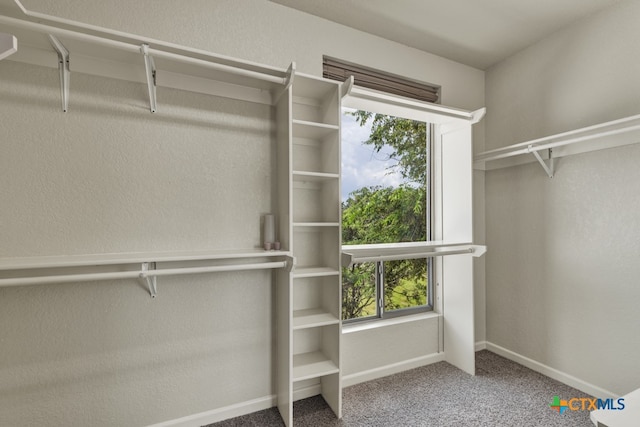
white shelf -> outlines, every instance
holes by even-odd
[[[132,279],[142,279],[148,287],[151,295],[154,299],[157,293],[157,276],[174,276],[178,275],[288,268],[292,266],[289,252],[279,251],[249,250],[240,252],[232,251],[158,253],[100,254],[65,256],[13,258],[0,259],[0,271],[9,272],[9,277],[0,278],[0,287],[55,284],[64,283]],[[183,261],[214,261],[214,264],[193,266],[182,266],[156,269],[156,263],[182,262]],[[96,271],[86,272],[86,268],[127,265],[139,264],[138,268],[113,271]],[[65,269],[52,272],[42,269]],[[71,268],[81,268],[81,270],[67,271]],[[251,262],[239,262],[250,258]],[[276,261],[272,257],[281,257]],[[21,274],[15,276],[16,271]]]
[[[170,262],[212,260],[221,260],[289,256],[291,252],[283,251],[267,251],[260,249],[248,249],[244,250],[223,250],[201,251],[167,252],[148,252],[126,253],[96,254],[90,254],[59,256],[17,257],[0,258],[0,270],[18,270],[73,267],[137,264],[144,262]]]
[[[347,267],[355,263],[397,260],[426,258],[430,257],[456,255],[470,255],[474,257],[482,256],[486,251],[486,246],[467,243],[447,243],[439,241],[425,242],[398,243],[386,244],[356,245],[346,245],[342,246],[342,266]]]
[[[20,43],[20,50],[10,58],[16,61],[57,68],[59,63],[48,35],[54,35],[69,52],[70,67],[72,71],[145,83],[148,79],[141,48],[148,44],[148,53],[153,59],[157,73],[154,79],[156,85],[267,104],[272,104],[289,82],[292,71],[262,65],[145,37],[81,23],[20,9],[16,4],[8,5],[0,4],[0,25],[3,31],[15,35]]]
[[[331,173],[316,172],[302,171],[293,171],[293,180],[300,182],[319,182],[331,180],[335,180],[339,179],[339,174]]]
[[[311,139],[321,139],[333,133],[338,133],[339,127],[335,125],[299,120],[293,120],[293,136],[295,137]]]
[[[317,351],[315,352],[306,353],[295,355],[293,357],[293,381],[300,381],[324,376],[334,374],[340,372],[337,366],[321,352]]]
[[[293,269],[293,274],[294,278],[318,277],[339,275],[339,271],[335,269],[327,267],[301,267]]]
[[[335,324],[339,324],[340,320],[336,316],[321,309],[306,309],[302,310],[297,310],[293,312],[293,330],[324,326]]]
[[[404,97],[361,87],[355,86],[352,77],[342,85],[343,100],[341,106],[406,118],[436,124],[456,126],[462,124],[470,125],[479,122],[487,111],[483,108],[475,111],[468,111]]]

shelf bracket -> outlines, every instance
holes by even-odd
[[[286,91],[293,83],[295,75],[296,69],[296,63],[292,61],[286,72],[287,76],[285,80],[285,84],[284,91]]]
[[[286,267],[285,265],[286,270],[290,273],[294,268],[296,263],[296,258],[293,256],[286,256],[285,263],[286,261]]]
[[[140,50],[144,57],[145,65],[146,77],[147,81],[150,104],[150,110],[152,113],[156,112],[157,103],[156,96],[156,78],[157,76],[155,64],[153,57],[149,53],[149,44],[142,44]]]
[[[354,85],[354,77],[355,76],[351,75],[342,83],[341,88],[341,90],[340,97],[343,98],[351,93],[351,91]]]
[[[58,55],[58,65],[60,77],[62,104],[63,113],[68,111],[69,97],[70,71],[70,67],[69,52],[56,36],[48,35],[48,37],[52,46]]]
[[[155,275],[150,277],[145,272],[156,269],[156,262],[142,262],[141,265],[141,272],[139,276],[146,284],[148,286],[151,298],[155,298],[157,295],[157,278]]]
[[[549,165],[548,166],[537,151],[532,150],[533,146],[529,145],[528,149],[536,158],[547,174],[549,178],[553,178],[554,174],[554,160],[552,156],[552,150],[550,147],[548,150]]]
[[[296,69],[296,63],[292,61],[286,72],[286,76],[284,84],[284,88],[278,92],[277,96],[274,97],[273,105],[277,104],[282,96],[286,93],[293,83],[295,75]]]

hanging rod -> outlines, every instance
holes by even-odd
[[[199,267],[191,267],[164,269],[156,270],[154,264],[156,263],[141,263],[141,269],[132,271],[120,272],[82,273],[78,274],[56,275],[13,278],[0,279],[0,287],[52,284],[124,279],[143,279],[154,278],[158,276],[165,276],[221,272],[238,271],[245,271],[267,269],[291,268],[292,264],[291,260],[279,261],[215,266]],[[148,282],[152,298],[156,296],[155,283]]]
[[[625,138],[621,139],[616,139],[612,137],[640,130],[640,115],[631,116],[569,131],[483,152],[474,157],[474,163],[481,168],[487,162],[528,154],[532,154],[551,179],[554,174],[554,158],[577,152],[586,152],[636,143],[640,143],[640,139]],[[559,147],[564,147],[594,140],[598,140],[597,145],[591,144],[580,150],[552,152],[552,150]],[[548,150],[547,163],[539,153],[544,150]]]
[[[369,262],[402,260],[415,259],[429,258],[433,257],[463,254],[473,254],[474,250],[473,248],[467,248],[469,249],[445,251],[428,252],[417,254],[407,254],[385,255],[381,256],[359,257],[354,257],[350,260],[352,264]]]
[[[558,157],[558,153],[551,153],[554,148],[563,147],[584,142],[616,136],[635,131],[640,130],[640,114],[631,116],[586,127],[565,132],[483,152],[474,157],[474,163],[482,165],[483,163],[531,153],[541,165],[549,177],[553,177],[554,170],[553,159]],[[625,140],[621,142],[613,140],[603,140],[603,144],[595,148],[591,148],[585,151],[591,151],[616,146],[639,143],[640,140]],[[548,166],[538,152],[548,150]]]
[[[70,30],[59,28],[49,25],[37,23],[0,15],[0,24],[3,24],[44,34],[51,34],[76,40],[94,43],[99,45],[116,49],[132,53],[140,53],[140,44],[145,42],[141,39],[139,44],[129,43],[105,38]],[[286,85],[286,76],[280,77],[259,72],[235,67],[230,65],[221,64],[209,60],[196,58],[180,54],[168,52],[150,47],[147,53],[157,58],[164,58],[188,64],[196,65],[236,75],[278,84]]]

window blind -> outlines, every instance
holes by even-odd
[[[323,55],[323,77],[335,80],[344,81],[353,75],[355,85],[410,98],[433,103],[437,103],[439,99],[440,87],[402,77],[389,73],[350,63]]]

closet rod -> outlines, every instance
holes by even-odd
[[[194,267],[154,270],[141,270],[121,272],[112,272],[94,273],[31,277],[11,278],[0,279],[0,287],[2,287],[64,283],[90,281],[124,279],[134,279],[159,276],[194,274],[215,272],[238,271],[268,269],[284,268],[288,265],[286,261],[272,262],[248,264],[201,267]]]
[[[603,123],[532,140],[497,149],[486,151],[477,155],[473,161],[487,161],[496,160],[513,156],[530,153],[580,142],[624,133],[640,129],[640,125],[631,125],[607,131],[601,131],[558,141],[553,142],[553,140],[595,131],[607,127],[623,125],[628,122],[640,120],[640,115],[635,115]]]
[[[151,270],[141,272],[138,277],[142,278],[156,276],[163,276],[189,274],[194,274],[214,272],[243,271],[251,270],[270,269],[284,268],[288,266],[286,261],[273,261],[275,262],[262,263],[216,266],[202,267],[180,268],[169,269]]]
[[[81,41],[89,42],[108,47],[137,54],[140,52],[140,45],[113,40],[61,28],[57,28],[52,26],[18,19],[0,15],[0,24],[4,24],[41,33],[46,35],[50,34],[70,38]],[[159,50],[153,48],[149,48],[149,54],[154,56],[200,66],[237,75],[284,85],[286,82],[286,77],[280,77],[269,75],[255,71],[242,69],[201,59]],[[146,43],[143,39],[140,44]]]
[[[496,160],[523,154],[526,154],[557,147],[573,144],[579,142],[591,140],[620,134],[640,129],[640,125],[636,125],[623,128],[595,134],[583,136],[556,142],[552,142],[540,145],[532,146],[487,157],[479,158],[476,160],[485,161]]]

